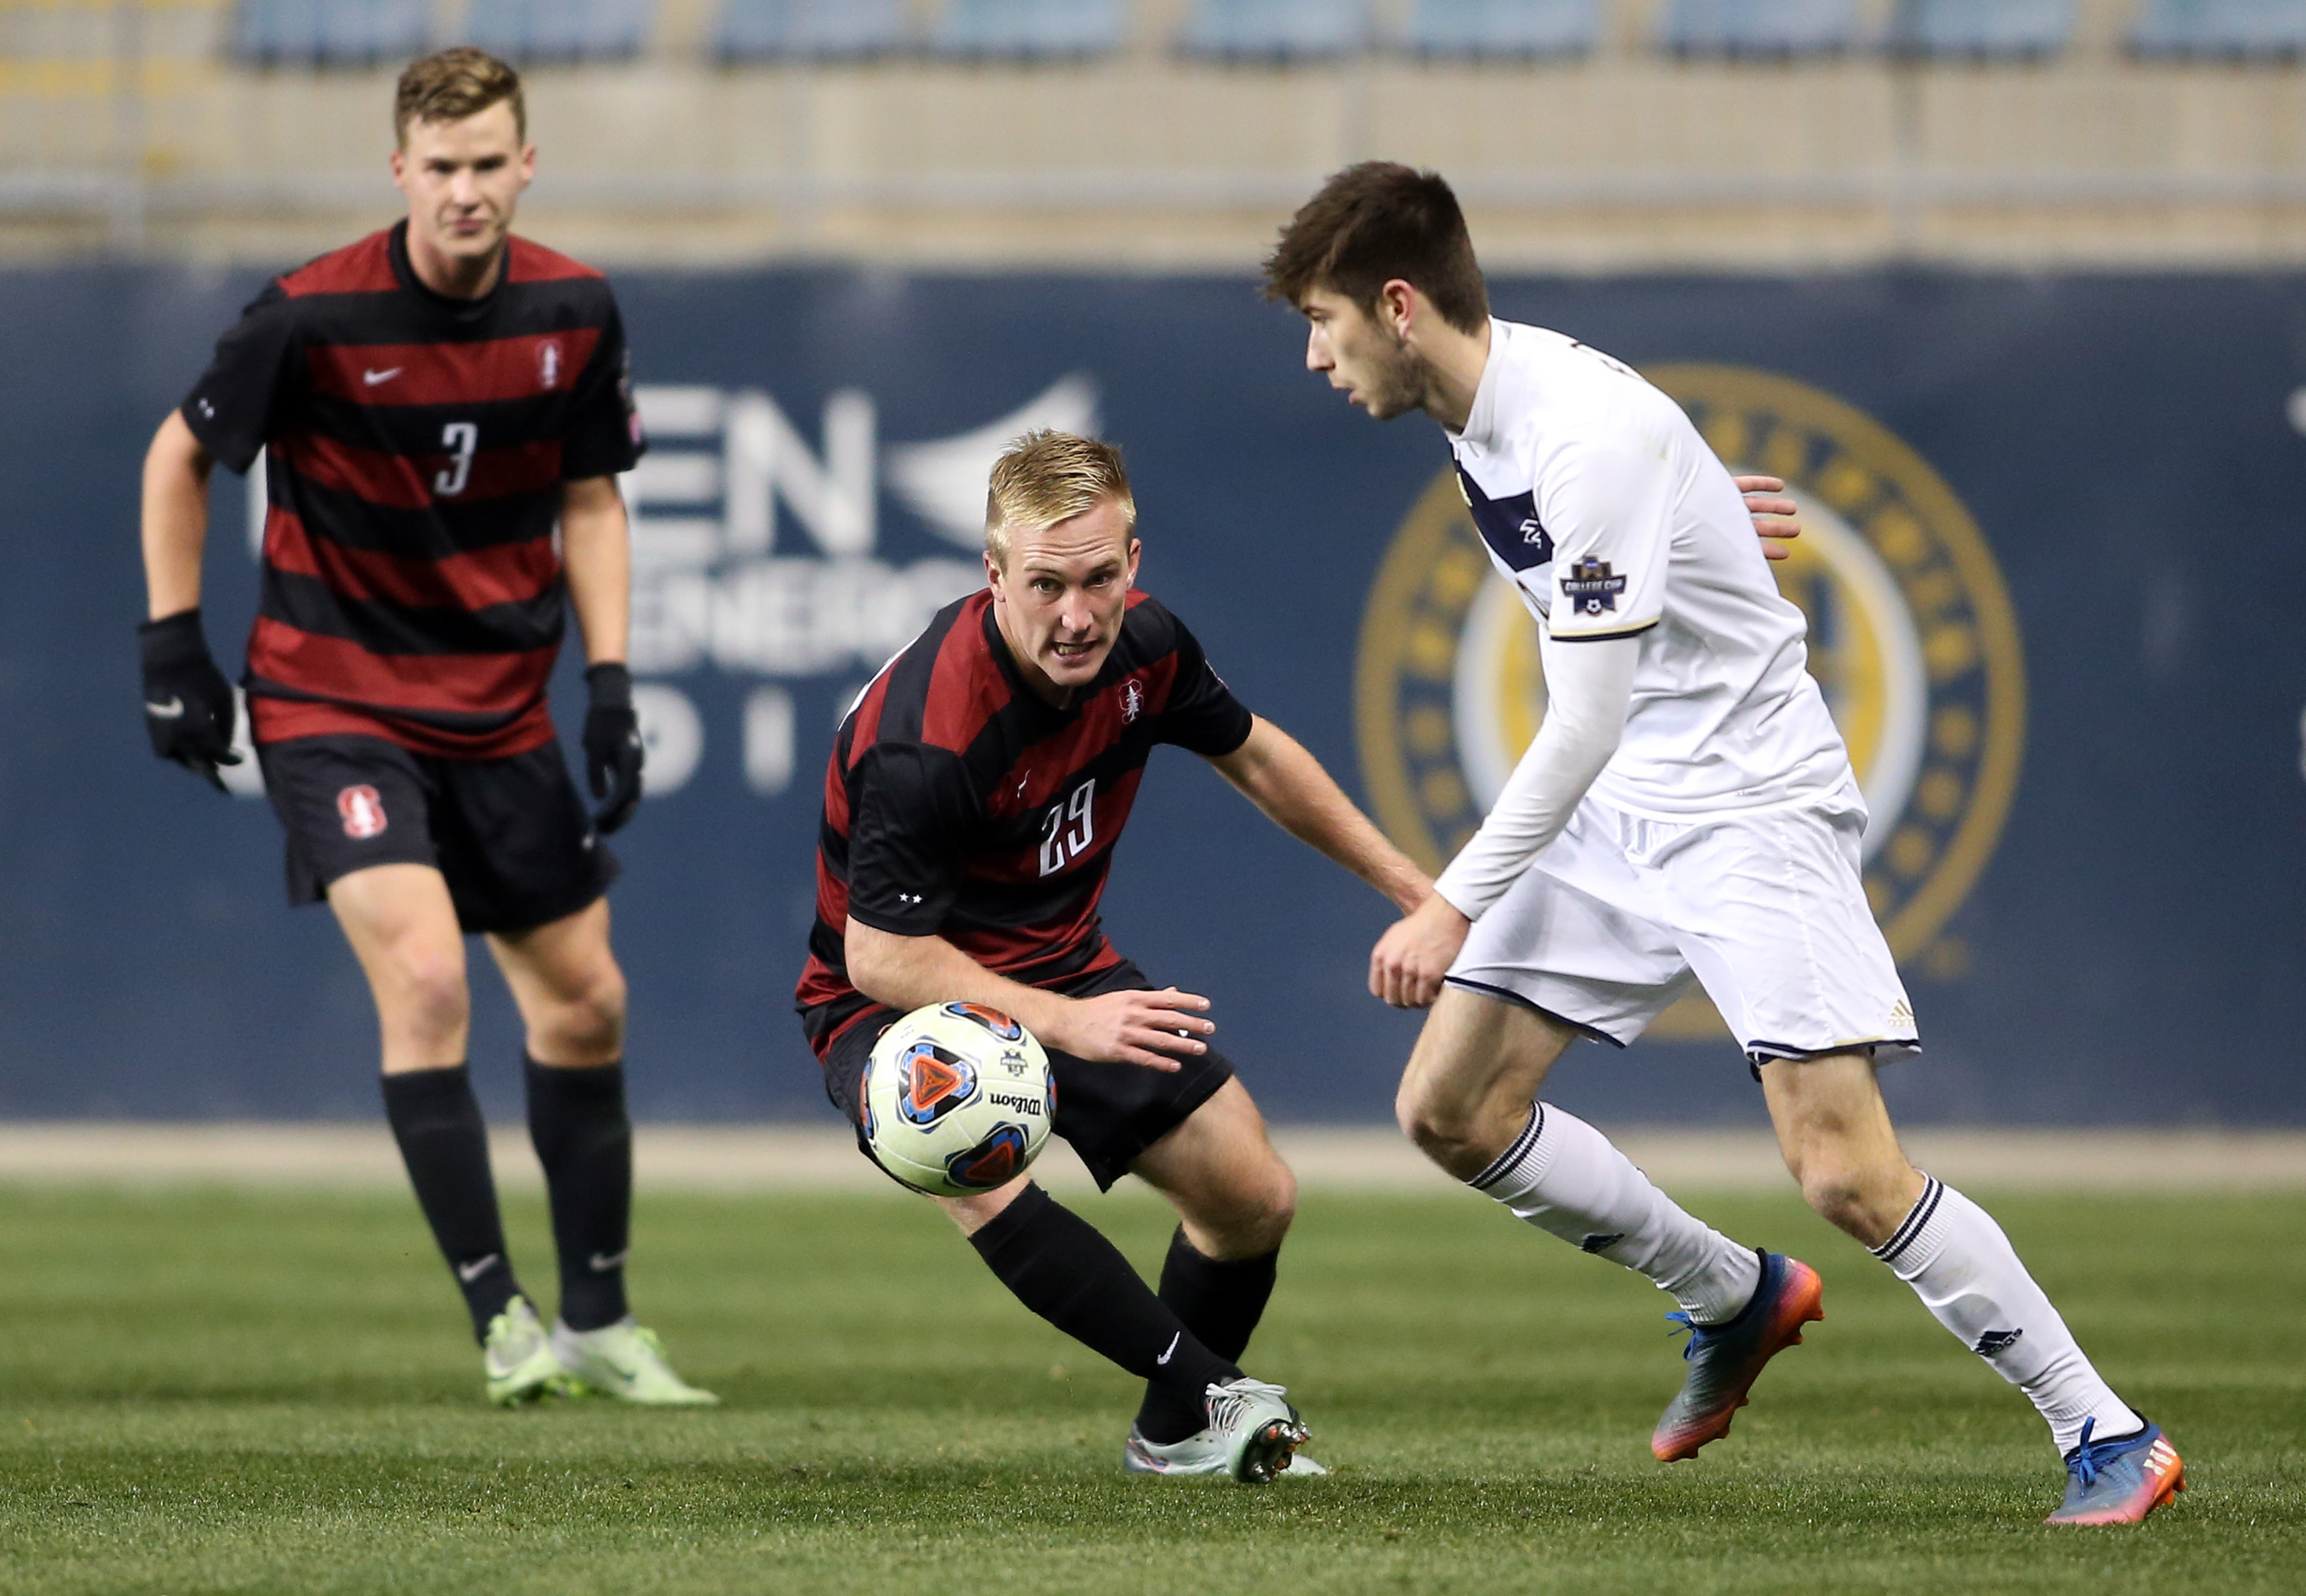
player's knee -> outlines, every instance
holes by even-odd
[[[410,949],[395,952],[389,989],[379,993],[380,1003],[395,1011],[392,1016],[403,1027],[423,1037],[443,1037],[461,1029],[469,1019],[469,993],[462,958],[448,951]]]
[[[627,985],[620,970],[612,961],[605,961],[600,969],[589,974],[562,1002],[556,1020],[565,1041],[588,1053],[614,1052],[621,1049],[627,1009]]]
[[[1294,1174],[1277,1155],[1268,1159],[1243,1206],[1238,1222],[1240,1245],[1245,1254],[1259,1254],[1278,1249],[1293,1224],[1297,1209],[1297,1186]]]
[[[1471,1157],[1477,1166],[1488,1160],[1475,1156],[1482,1141],[1481,1117],[1470,1105],[1405,1085],[1396,1098],[1396,1122],[1411,1141],[1437,1164],[1454,1172]]]

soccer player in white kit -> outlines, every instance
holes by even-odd
[[[1867,815],[1843,744],[1806,665],[1805,618],[1777,592],[1731,477],[1674,402],[1622,364],[1558,332],[1494,320],[1460,209],[1439,175],[1374,161],[1339,173],[1294,216],[1266,265],[1268,289],[1310,319],[1307,363],[1379,420],[1422,408],[1446,429],[1465,497],[1493,561],[1536,619],[1548,701],[1544,721],[1484,822],[1419,908],[1387,933],[1371,956],[1371,991],[1392,1003],[1432,1008],[1402,1080],[1396,1107],[1404,1129],[1434,1161],[1532,1225],[1645,1275],[1676,1299],[1690,1333],[1686,1381],[1652,1438],[1660,1460],[1686,1458],[1724,1432],[1764,1364],[1822,1315],[1819,1276],[1803,1262],[1734,1242],[1679,1208],[1593,1127],[1536,1097],[1549,1069],[1576,1036],[1628,1044],[1696,978],[1714,1002],[1760,1080],[1788,1165],[1814,1209],[1875,1251],[1950,1330],[2034,1400],[2069,1470],[2057,1523],[2137,1522],[2183,1486],[2172,1445],[2104,1382],[1993,1219],[1957,1191],[1913,1169],[1900,1149],[1875,1081],[1876,1063],[1917,1046],[1915,1015],[1861,889],[1859,842]]]

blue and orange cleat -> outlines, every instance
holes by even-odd
[[[1748,1393],[1767,1362],[1780,1352],[1802,1341],[1801,1325],[1823,1319],[1822,1281],[1809,1266],[1782,1255],[1762,1252],[1760,1278],[1751,1301],[1734,1319],[1716,1326],[1695,1326],[1685,1312],[1666,1316],[1692,1331],[1683,1355],[1689,1365],[1683,1387],[1661,1417],[1653,1435],[1653,1453],[1661,1462],[1694,1457],[1703,1446],[1728,1433],[1735,1411],[1747,1404]]]
[[[2065,1456],[2069,1477],[2063,1502],[2045,1522],[2053,1524],[2095,1525],[2137,1523],[2185,1489],[2182,1462],[2158,1426],[2149,1421],[2135,1434],[2092,1443],[2096,1420],[2085,1420],[2076,1447]]]

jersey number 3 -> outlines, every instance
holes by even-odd
[[[433,487],[440,497],[453,497],[460,494],[466,487],[477,443],[477,425],[469,422],[451,422],[444,426],[441,446],[450,452],[449,465],[436,474]]]
[[[1039,847],[1039,875],[1044,877],[1053,875],[1086,852],[1094,843],[1094,777],[1082,782],[1067,798],[1051,806],[1045,818]]]

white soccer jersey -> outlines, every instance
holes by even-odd
[[[1778,592],[1737,485],[1676,403],[1626,366],[1555,331],[1493,320],[1491,348],[1464,433],[1449,435],[1464,493],[1493,561],[1556,643],[1641,635],[1629,715],[1615,754],[1590,789],[1591,797],[1635,815],[1675,818],[1757,808],[1826,795],[1850,780],[1849,755],[1806,665],[1805,617]]]

